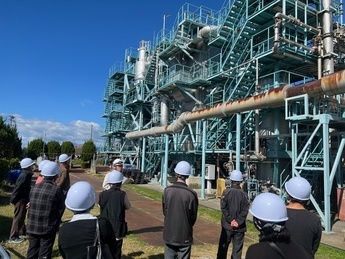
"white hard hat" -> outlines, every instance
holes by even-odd
[[[311,189],[310,183],[304,178],[302,177],[294,177],[289,180],[289,181],[285,183],[285,188],[287,192],[291,197],[296,199],[299,200],[308,200],[310,199]]]
[[[174,170],[175,172],[176,173],[180,175],[188,176],[190,175],[191,167],[189,163],[185,161],[180,161],[176,166]]]
[[[108,182],[112,184],[119,183],[121,183],[123,181],[123,177],[122,173],[116,170],[114,170],[110,172],[108,178]]]
[[[67,161],[71,158],[66,154],[61,154],[59,157],[59,162],[62,163]]]
[[[38,167],[39,171],[42,171],[43,166],[48,162],[50,161],[48,160],[43,160],[39,163]]]
[[[278,195],[271,193],[262,193],[255,197],[255,198],[252,203],[252,207],[248,211],[256,218],[263,221],[268,222],[283,222],[287,220],[288,220],[286,207],[285,206],[284,202]]]
[[[242,172],[238,170],[235,170],[231,172],[230,176],[230,180],[234,181],[241,182],[243,181],[243,177]]]
[[[93,188],[88,182],[84,181],[79,181],[72,185],[68,191],[66,197],[65,204],[68,209],[72,211],[85,211],[91,209],[94,204],[96,199],[96,195],[94,190]]]
[[[20,165],[22,169],[28,168],[29,167],[35,164],[35,162],[30,158],[23,158],[25,159],[21,160]]]
[[[55,162],[49,161],[44,165],[43,166],[41,171],[41,175],[48,177],[52,177],[60,173],[59,165]]]
[[[113,162],[113,166],[119,165],[123,165],[123,163],[121,159],[115,159]]]

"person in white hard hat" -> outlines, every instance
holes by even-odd
[[[106,258],[113,259],[116,252],[116,243],[115,234],[109,221],[105,218],[101,217],[97,218],[90,213],[90,211],[94,206],[96,199],[96,194],[92,186],[87,181],[80,181],[73,184],[69,190],[66,197],[65,204],[68,210],[72,211],[74,215],[70,221],[62,225],[59,231],[58,246],[62,258],[87,258],[87,247],[93,246],[98,224],[101,238],[101,243],[109,246],[112,255],[106,255],[102,254],[102,258]]]
[[[43,177],[43,181],[39,184],[34,185],[31,190],[29,198],[30,198],[30,203],[28,211],[27,226],[27,231],[29,238],[29,245],[26,259],[48,258],[52,258],[52,251],[57,231],[58,231],[65,206],[64,203],[65,198],[61,188],[55,185],[56,178],[60,172],[59,165],[55,162],[48,161],[43,167],[41,173]]]
[[[105,190],[101,192],[99,196],[100,216],[108,219],[112,226],[115,233],[116,239],[116,250],[115,259],[120,259],[121,258],[123,239],[127,233],[127,224],[125,220],[125,211],[130,209],[131,205],[128,199],[127,195],[121,188],[123,177],[122,172],[114,170],[110,174],[109,172],[108,182],[111,186],[110,190]]]
[[[287,207],[287,211],[288,219],[286,223],[286,226],[289,231],[291,235],[291,239],[302,247],[307,253],[310,258],[314,258],[320,244],[322,233],[322,227],[321,222],[319,217],[313,213],[305,209],[305,204],[309,201],[311,192],[311,187],[309,182],[305,178],[301,177],[294,177],[285,183],[285,189],[288,196],[287,197],[288,203]]]
[[[11,196],[10,201],[14,206],[14,215],[11,229],[10,234],[9,243],[20,243],[25,240],[19,236],[24,236],[27,234],[26,231],[25,220],[27,211],[26,207],[29,201],[29,195],[31,188],[31,182],[34,169],[36,163],[30,158],[24,158],[20,163],[21,168],[21,172],[17,180],[13,191]]]
[[[162,203],[164,219],[163,238],[164,244],[164,258],[183,258],[188,259],[191,255],[191,248],[193,241],[193,227],[197,219],[198,205],[198,200],[197,193],[186,185],[185,180],[190,177],[191,167],[189,163],[185,161],[180,161],[176,166],[174,170],[176,179],[177,181],[164,189]]]
[[[35,184],[39,184],[41,181],[42,183],[43,177],[41,174],[42,169],[44,165],[48,162],[50,161],[48,160],[42,160],[38,165],[38,169],[40,173],[36,180]]]
[[[284,223],[288,220],[287,213],[284,201],[277,195],[272,193],[263,193],[256,196],[249,211],[252,214],[255,227],[259,230],[259,243],[254,244],[249,247],[246,253],[246,259],[264,259],[271,258],[300,259],[304,259],[308,258],[303,249],[297,244],[291,240],[290,234]]]
[[[242,172],[238,170],[231,171],[230,177],[231,187],[226,189],[223,193],[221,198],[220,205],[222,213],[221,225],[222,227],[218,248],[217,257],[219,259],[226,259],[229,245],[232,241],[232,251],[231,258],[236,259],[241,259],[244,240],[244,236],[246,231],[246,220],[249,208],[249,204],[247,195],[242,189],[240,185],[243,180],[243,176]]]
[[[123,166],[123,162],[122,160],[117,158],[117,159],[114,160],[112,164],[112,169],[121,172],[122,174]],[[104,190],[109,190],[111,188],[111,184],[109,184],[108,180],[109,176],[112,171],[112,170],[110,172],[106,174],[103,181],[102,186]],[[123,176],[123,179],[122,184],[126,184],[130,182],[131,180],[132,179]]]
[[[70,156],[69,156],[66,154],[61,154],[59,157],[59,163],[60,173],[56,181],[56,185],[60,187],[65,195],[66,195],[70,187],[70,178],[69,174],[70,166]]]

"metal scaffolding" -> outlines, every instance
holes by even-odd
[[[293,175],[300,175],[308,179],[313,188],[312,203],[319,214],[327,233],[331,230],[331,213],[335,188],[343,186],[343,150],[345,141],[342,134],[344,130],[345,56],[345,28],[342,20],[343,6],[341,1],[244,0],[240,1],[226,0],[220,10],[186,4],[181,7],[170,30],[163,28],[152,41],[140,41],[138,49],[125,50],[125,62],[115,64],[110,70],[104,96],[105,108],[103,116],[106,120],[103,152],[109,156],[120,157],[128,163],[134,164],[149,176],[160,175],[163,188],[167,185],[167,179],[177,162],[182,159],[192,163],[194,177],[200,176],[201,188],[201,198],[205,198],[205,179],[208,165],[216,165],[215,179],[227,177],[234,168],[255,175],[257,179],[271,179],[280,189]]]

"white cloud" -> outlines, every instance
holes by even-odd
[[[76,145],[82,145],[85,141],[90,140],[91,137],[97,147],[100,147],[103,143],[103,138],[100,136],[104,133],[101,127],[98,123],[93,122],[81,121],[82,120],[73,121],[67,124],[64,124],[60,122],[52,121],[43,121],[35,118],[31,119],[24,118],[20,115],[14,115],[19,137],[23,138],[22,139],[22,146],[25,147],[27,146],[28,142],[38,138],[42,138],[46,143],[54,140],[59,142],[60,144],[65,141],[70,141]]]
[[[90,100],[85,99],[83,100],[82,100],[80,104],[82,104],[80,105],[84,107],[92,104],[94,103]]]

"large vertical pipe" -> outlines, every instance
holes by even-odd
[[[143,138],[142,146],[142,150],[141,165],[141,170],[144,174],[145,173],[146,167],[145,159],[146,155],[146,137]]]
[[[203,142],[202,149],[202,167],[201,188],[201,199],[204,199],[205,197],[205,172],[206,154],[206,142],[207,120],[203,120],[202,124],[203,129],[202,144]]]
[[[165,136],[165,145],[164,162],[164,170],[163,185],[162,185],[164,189],[167,185],[168,168],[168,163],[169,147],[169,136],[167,133]]]
[[[237,170],[241,170],[240,166],[240,162],[241,146],[241,126],[242,118],[240,113],[236,114],[236,116],[237,121],[236,122],[236,168]]]
[[[322,128],[323,134],[323,153],[324,169],[323,173],[324,179],[324,211],[325,215],[330,215],[330,196],[332,183],[330,181],[330,169],[329,160],[330,156],[329,147],[329,116],[324,114],[320,121],[322,124],[323,130]],[[331,221],[329,216],[326,216],[324,221],[325,227],[325,231],[330,233],[331,229]]]
[[[161,126],[163,126],[167,125],[169,118],[169,114],[168,101],[166,97],[162,97],[161,100],[161,115],[160,122]]]
[[[329,74],[334,73],[334,67],[333,46],[333,21],[331,5],[331,0],[324,0],[322,1],[323,7],[323,13],[322,17],[323,21],[323,36],[324,58],[324,74]]]

